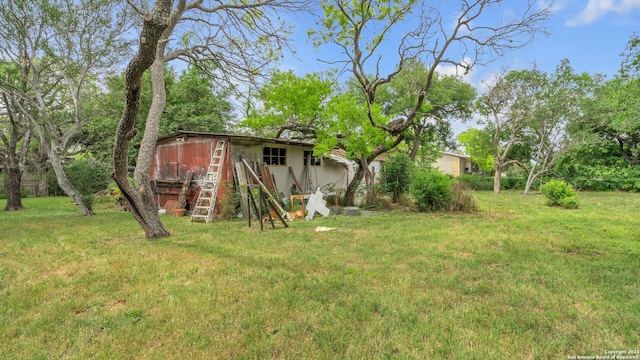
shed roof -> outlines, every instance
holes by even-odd
[[[162,143],[184,137],[185,139],[189,137],[204,137],[219,138],[221,137],[228,138],[238,143],[267,143],[289,145],[294,145],[308,147],[313,147],[314,144],[307,142],[277,138],[269,138],[246,135],[229,134],[221,133],[195,132],[189,131],[178,131],[178,132],[158,138],[157,143]]]

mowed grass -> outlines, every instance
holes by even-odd
[[[474,193],[482,210],[476,214],[390,212],[371,216],[335,216],[295,221],[286,230],[282,225],[262,231],[239,220],[201,224],[168,215],[162,217],[173,237],[149,242],[130,214],[99,204],[96,217],[83,217],[68,198],[24,199],[25,211],[0,213],[0,359],[338,359],[559,359],[574,355],[604,355],[606,350],[639,349],[640,337],[640,195],[621,193],[580,193],[581,207],[575,211],[545,207],[543,196],[507,192],[495,197],[492,193]],[[334,227],[331,231],[315,232],[317,226]]]

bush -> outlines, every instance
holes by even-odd
[[[502,190],[524,190],[527,180],[527,174],[523,172],[519,171],[508,171],[505,177],[501,178],[500,186]],[[534,187],[531,188],[535,189]]]
[[[452,210],[462,212],[475,212],[478,210],[477,203],[475,197],[469,193],[470,188],[467,184],[459,181],[453,185],[452,190],[453,199]]]
[[[457,179],[460,183],[463,183],[468,186],[471,190],[478,191],[493,191],[493,177],[489,176],[475,175],[469,174],[460,175]]]
[[[427,168],[418,169],[411,187],[411,192],[417,204],[420,211],[447,211],[451,210],[453,203],[453,195],[452,191],[453,179],[448,175],[442,173],[435,169]]]
[[[409,156],[403,153],[399,153],[391,156],[389,158],[384,164],[381,170],[382,178],[382,188],[384,192],[392,196],[392,200],[394,203],[398,203],[399,198],[409,190],[411,184],[414,171],[414,165]]]
[[[552,206],[557,206],[574,209],[579,207],[577,196],[573,187],[564,181],[560,180],[551,180],[540,187],[540,189],[547,199],[547,205]]]
[[[577,209],[579,206],[579,204],[577,196],[571,196],[559,200],[558,205],[564,208],[571,209]]]
[[[64,164],[64,171],[72,185],[82,194],[83,200],[88,209],[92,209],[94,198],[94,194],[100,191],[107,189],[110,181],[110,173],[107,167],[100,163],[95,161],[83,160],[73,160]]]

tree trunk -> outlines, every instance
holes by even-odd
[[[375,172],[370,171],[369,166],[368,168],[368,163],[364,159],[364,176],[366,188],[366,205],[371,207],[374,203],[375,197],[375,190],[374,186],[375,178]]]
[[[73,186],[64,172],[60,158],[57,154],[50,154],[49,157],[50,161],[60,187],[79,207],[83,215],[88,216],[94,215],[93,210],[88,208],[85,203],[83,199],[82,194],[77,190]]]
[[[346,190],[345,195],[345,201],[346,205],[353,206],[354,204],[355,196],[358,188],[364,176],[363,165],[359,164],[358,168],[355,172],[354,176],[349,183]]]
[[[151,186],[149,173],[156,144],[159,133],[160,123],[163,111],[166,105],[166,94],[164,76],[164,60],[163,55],[166,42],[161,42],[158,46],[156,50],[155,60],[150,67],[152,86],[152,101],[147,118],[144,132],[139,149],[138,156],[136,160],[136,167],[134,171],[134,181],[143,200],[142,202],[155,204],[155,200],[153,190]],[[154,223],[162,225],[156,206],[145,215],[148,220]]]
[[[169,232],[164,228],[159,216],[148,181],[148,168],[145,176],[142,170],[135,175],[141,180],[140,184],[136,183],[137,190],[133,188],[128,178],[128,151],[131,139],[136,133],[135,125],[139,113],[140,103],[141,78],[144,71],[150,67],[156,58],[156,52],[159,40],[163,32],[170,23],[169,17],[173,0],[160,0],[155,2],[152,12],[145,15],[143,27],[140,36],[140,48],[129,63],[126,70],[126,102],[124,111],[117,128],[114,149],[114,179],[121,190],[122,194],[130,205],[131,213],[144,230],[147,238],[158,238],[171,236]]]
[[[20,210],[24,208],[21,201],[21,180],[23,172],[20,168],[16,167],[6,167],[5,169],[6,173],[4,187],[7,202],[4,211],[9,211]]]
[[[495,194],[499,194],[501,189],[501,183],[502,166],[499,165],[499,163],[496,167],[494,177],[494,192]]]
[[[533,183],[537,177],[540,173],[539,172],[535,172],[535,166],[532,166],[532,167],[529,173],[526,183],[523,193],[526,194],[528,194],[531,188]]]

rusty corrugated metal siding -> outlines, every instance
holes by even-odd
[[[194,203],[198,196],[200,184],[206,173],[214,150],[218,140],[223,139],[227,141],[224,164],[222,168],[222,184],[226,181],[233,181],[231,158],[231,145],[228,138],[207,136],[177,136],[177,137],[165,140],[157,144],[150,170],[150,179],[156,183],[156,200],[159,206],[171,211],[179,195],[182,182],[185,178],[187,171],[193,171],[193,181],[199,185],[192,189],[187,196],[188,209]],[[224,193],[224,186],[220,186],[218,192],[218,200]]]

